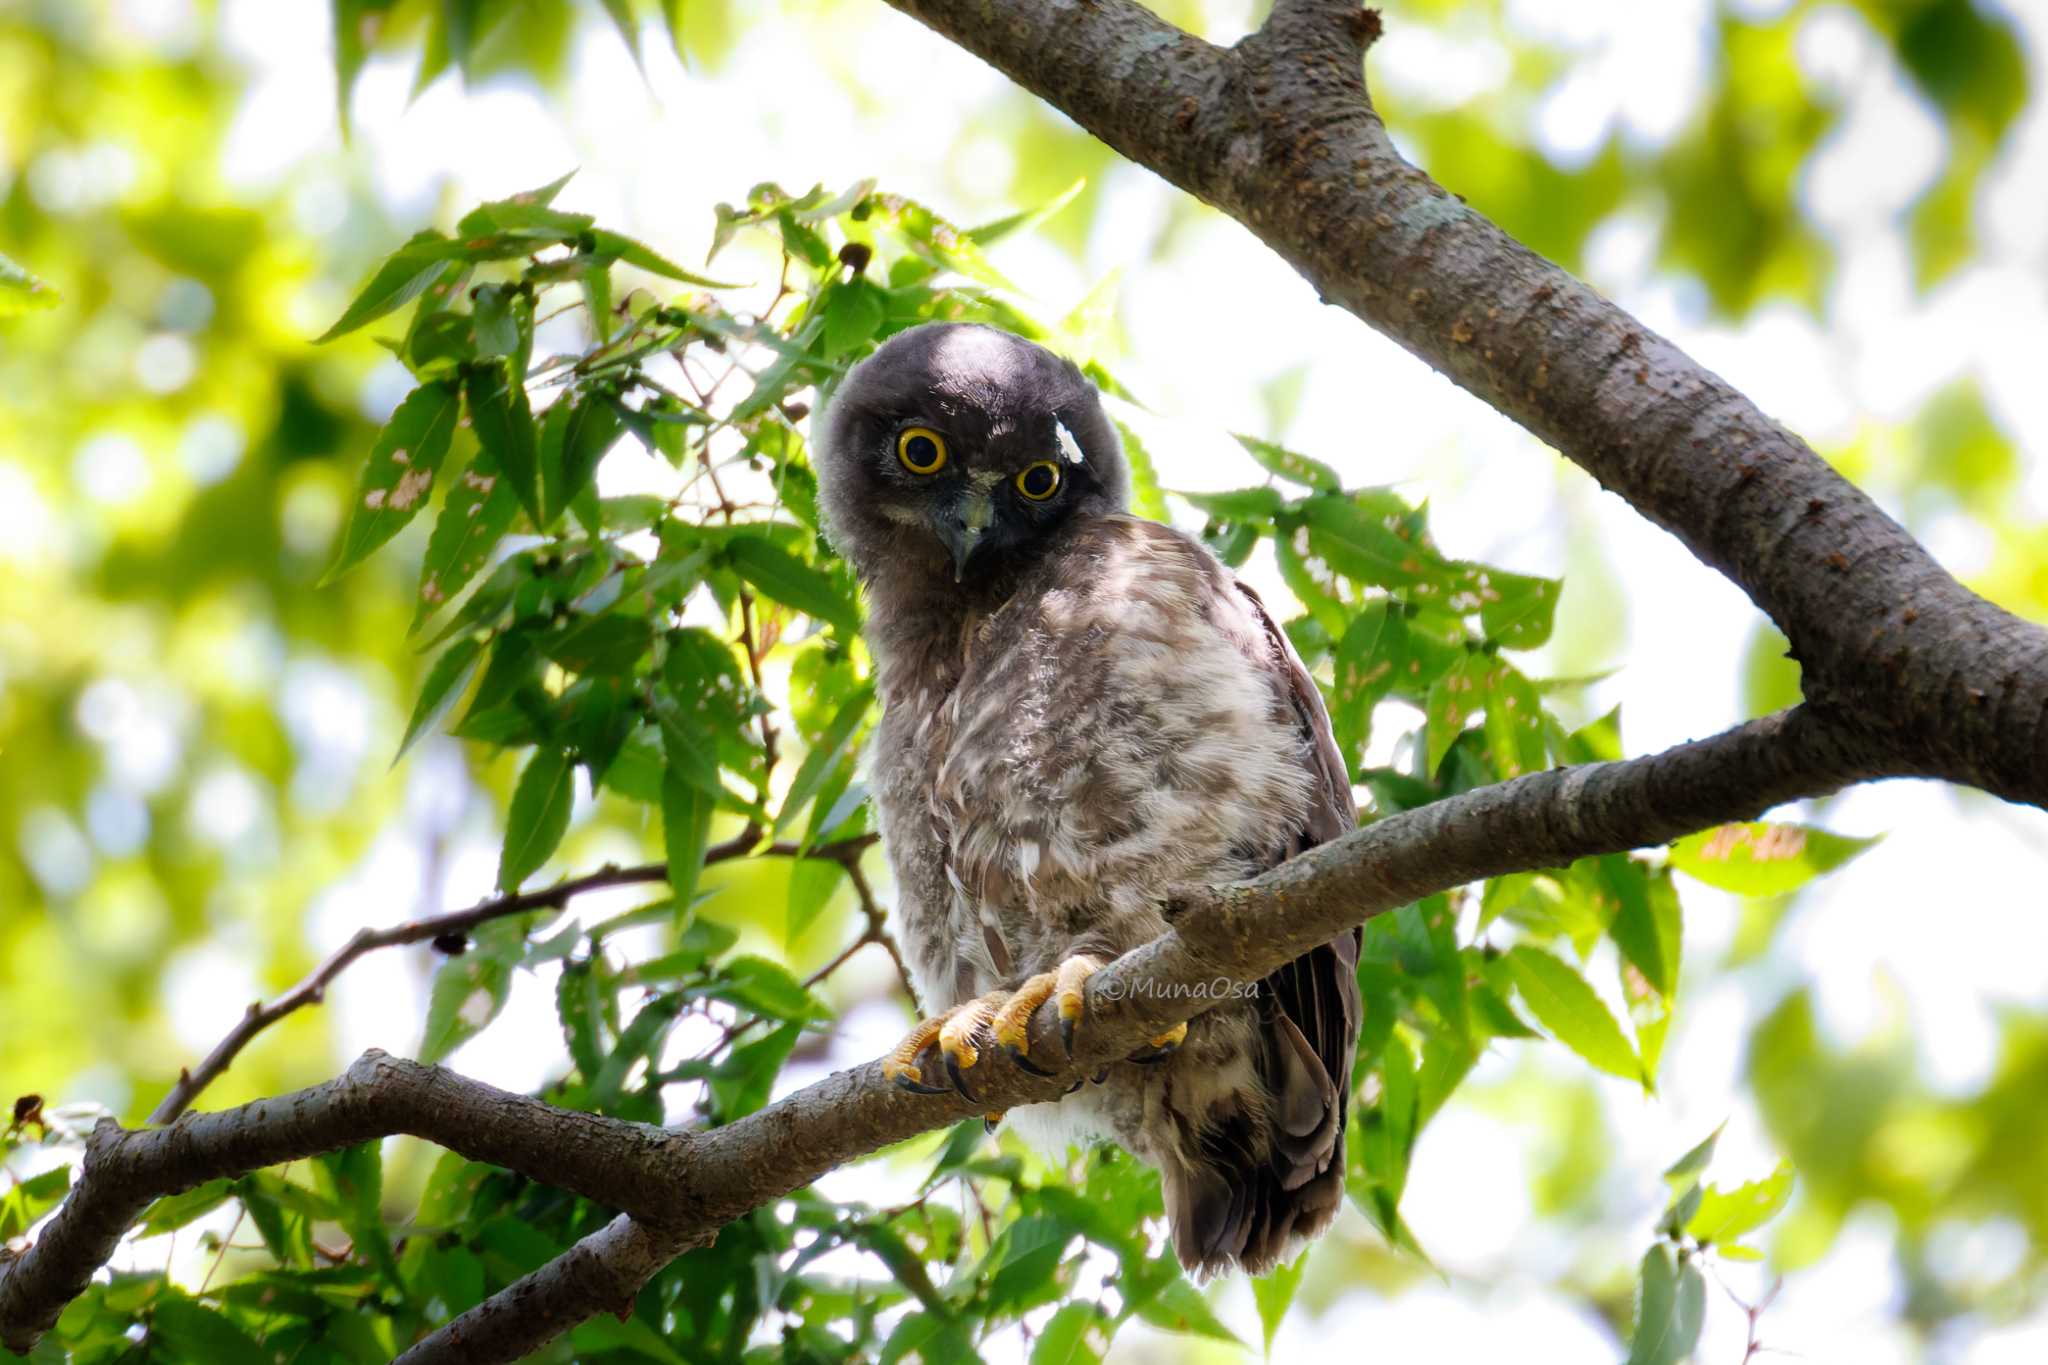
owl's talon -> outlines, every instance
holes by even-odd
[[[1073,1084],[1068,1087],[1064,1093],[1070,1095],[1080,1090],[1086,1081],[1077,1079]]]
[[[1068,1059],[1072,1059],[1074,1048],[1075,1022],[1072,1018],[1062,1017],[1059,1022],[1059,1031],[1062,1044]]]
[[[1142,1065],[1155,1065],[1164,1061],[1178,1051],[1187,1036],[1188,1026],[1183,1022],[1166,1032],[1149,1040],[1147,1047],[1128,1056],[1125,1060]]]
[[[914,1094],[927,1095],[946,1095],[953,1092],[946,1087],[932,1086],[911,1079],[907,1076],[900,1076],[895,1079],[895,1083],[898,1088]]]
[[[996,1134],[1005,1116],[1006,1110],[984,1115],[983,1124],[985,1133],[992,1136]]]
[[[1102,959],[1086,953],[1071,956],[1060,963],[1056,975],[1056,985],[1061,1039],[1068,1058],[1072,1059],[1074,1038],[1078,1023],[1085,1011],[1085,984],[1088,977],[1105,965]]]
[[[1004,1051],[1013,1064],[1032,1075],[1047,1078],[1054,1076],[1056,1072],[1041,1067],[1035,1062],[1031,1060],[1023,1049],[1015,1045],[1005,1043]]]
[[[1104,1083],[1108,1077],[1110,1070],[1109,1066],[1104,1066],[1093,1075],[1090,1079],[1093,1084],[1100,1085]]]
[[[967,1085],[961,1065],[952,1055],[947,1055],[945,1059],[946,1068],[953,1084],[953,1090],[970,1103],[975,1103],[977,1098]],[[945,1093],[942,1090],[936,1093]]]

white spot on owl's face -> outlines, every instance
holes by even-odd
[[[1056,422],[1055,427],[1056,435],[1062,457],[1072,464],[1079,465],[1085,463],[1085,457],[1076,439],[1063,422]]]

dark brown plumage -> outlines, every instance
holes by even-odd
[[[1250,876],[1356,824],[1349,783],[1315,684],[1261,601],[1198,543],[1175,529],[1126,516],[1127,476],[1117,438],[1093,388],[1069,362],[990,327],[934,323],[896,336],[850,375],[823,414],[817,471],[830,533],[865,582],[885,713],[871,748],[875,799],[898,886],[897,930],[927,1003],[944,1014],[916,1031],[891,1065],[903,1083],[928,1088],[942,1064],[964,1090],[998,1044],[1019,1052],[1018,1019],[1052,993],[1074,1025],[1086,1029],[1082,980],[1092,967],[1158,935],[1177,890]],[[1185,1032],[1059,1103],[1018,1110],[1011,1118],[1043,1141],[1111,1137],[1160,1169],[1177,1253],[1190,1270],[1264,1269],[1329,1223],[1343,1197],[1343,1130],[1360,1016],[1354,931],[1263,980],[1254,996],[1216,1000]]]

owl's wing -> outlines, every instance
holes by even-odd
[[[1265,1075],[1272,1101],[1271,1166],[1225,1192],[1210,1189],[1206,1208],[1198,1195],[1190,1213],[1205,1255],[1187,1259],[1201,1265],[1221,1251],[1249,1266],[1268,1266],[1284,1254],[1291,1238],[1313,1236],[1328,1224],[1342,1202],[1345,1175],[1344,1130],[1362,1010],[1356,974],[1362,931],[1353,928],[1281,968],[1259,984],[1271,1047]],[[1315,781],[1304,824],[1288,845],[1270,851],[1269,866],[1350,831],[1357,823],[1349,777],[1319,691],[1287,635],[1251,588],[1232,579],[1231,585],[1264,629],[1256,664],[1270,671],[1296,715],[1302,762]]]

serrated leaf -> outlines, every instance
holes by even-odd
[[[1762,1226],[1780,1213],[1789,1201],[1795,1177],[1790,1162],[1782,1161],[1770,1176],[1725,1191],[1710,1185],[1705,1189],[1699,1207],[1685,1223],[1685,1232],[1702,1242],[1735,1241]]]
[[[828,623],[850,634],[858,630],[859,613],[828,576],[757,533],[742,533],[732,536],[725,547],[729,563],[740,578],[766,596],[822,622]]]
[[[498,889],[511,894],[551,856],[566,831],[574,799],[574,766],[563,751],[548,747],[537,748],[519,777],[508,812],[505,840],[498,871]]]
[[[1278,490],[1269,485],[1253,487],[1216,493],[1198,493],[1175,491],[1175,495],[1212,517],[1228,521],[1251,520],[1266,523],[1273,521],[1286,505],[1286,500]]]
[[[1425,707],[1427,744],[1424,777],[1434,777],[1452,745],[1464,731],[1469,720],[1486,708],[1493,663],[1482,655],[1466,653],[1429,687]]]
[[[427,546],[415,612],[414,629],[473,578],[482,568],[518,512],[517,499],[509,485],[500,477],[494,459],[481,450],[459,479],[451,486]]]
[[[489,1025],[503,1008],[510,990],[510,967],[500,956],[474,948],[468,952],[446,960],[435,975],[418,1061],[429,1064],[437,1063]]]
[[[760,1109],[770,1097],[776,1077],[802,1035],[802,1024],[790,1021],[765,1037],[736,1048],[713,1071],[707,1080],[721,1121],[729,1122]]]
[[[439,723],[460,697],[483,652],[483,642],[475,637],[465,637],[455,642],[437,659],[429,671],[393,761],[397,762],[420,736]]]
[[[536,526],[545,525],[539,500],[539,464],[537,432],[523,387],[514,382],[504,364],[491,364],[472,369],[465,381],[465,401],[480,449],[491,458]]]
[[[758,1013],[788,1021],[804,1021],[820,1017],[825,1013],[815,997],[785,968],[779,964],[755,955],[742,955],[726,962],[718,977],[696,992],[733,1003]]]
[[[423,292],[440,274],[446,262],[464,256],[462,245],[430,230],[418,234],[385,259],[369,281],[333,325],[316,339],[315,345],[331,341],[400,308]]]
[[[1561,580],[1512,573],[1498,569],[1482,568],[1474,571],[1474,589],[1481,597],[1480,618],[1485,637],[1507,648],[1523,650],[1538,648],[1548,640],[1554,628],[1555,612],[1562,586]]]
[[[564,509],[590,485],[600,460],[616,443],[625,428],[613,401],[601,395],[586,395],[578,398],[565,419],[558,461],[544,467],[544,475],[554,476],[551,480],[544,477],[544,498],[549,525],[558,520]]]
[[[1552,954],[1528,945],[1517,945],[1506,956],[1518,990],[1541,1026],[1595,1068],[1633,1082],[1646,1083],[1641,1064],[1610,1011],[1576,971]]]
[[[1880,841],[1881,837],[1853,838],[1798,824],[1754,822],[1724,825],[1685,837],[1671,847],[1671,863],[1676,869],[1719,889],[1750,896],[1784,895],[1856,858]]]
[[[228,1316],[178,1293],[168,1293],[158,1299],[150,1310],[150,1335],[153,1342],[174,1359],[206,1362],[210,1365],[273,1365],[272,1354],[262,1347]]]
[[[862,276],[830,285],[820,305],[824,318],[823,340],[825,358],[836,360],[866,345],[882,326],[888,312],[885,292]]]
[[[590,234],[594,244],[592,250],[595,256],[612,258],[655,274],[700,288],[715,289],[732,289],[743,287],[733,282],[716,280],[681,267],[638,241],[613,231],[594,229]]]
[[[397,408],[372,445],[333,562],[320,580],[324,584],[333,581],[391,539],[426,505],[436,473],[451,444],[460,410],[457,395],[450,386],[436,382],[417,387]]]
[[[622,675],[629,673],[653,645],[653,627],[646,618],[618,612],[578,619],[562,631],[542,636],[539,641],[541,651],[564,668],[579,674]]]
[[[1326,464],[1262,439],[1243,434],[1236,434],[1237,441],[1263,468],[1280,477],[1321,492],[1335,493],[1341,490],[1342,482],[1336,471]]]

